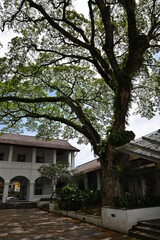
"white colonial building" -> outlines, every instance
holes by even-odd
[[[71,170],[75,167],[75,153],[79,151],[78,149],[74,147],[65,140],[58,140],[44,141],[40,139],[36,139],[35,137],[15,134],[3,134],[0,138],[0,197],[5,203],[9,192],[11,191],[10,186],[16,186],[12,183],[18,182],[20,187],[19,194],[19,198],[30,201],[35,201],[41,198],[47,197],[51,197],[51,185],[46,184],[39,181],[37,181],[40,176],[37,170],[42,164],[58,163],[68,163]]]

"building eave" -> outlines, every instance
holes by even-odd
[[[57,149],[66,150],[77,152],[81,151],[80,150],[72,146],[67,140],[63,140],[53,139],[50,141],[46,141],[41,139],[37,139],[37,138],[33,136],[21,135],[15,134],[11,134],[5,133],[0,136],[0,144],[4,144],[20,146],[30,147],[45,148],[59,150]]]
[[[160,163],[160,130],[158,130],[156,131],[151,133],[136,140],[134,140],[129,143],[117,148],[119,152],[120,151],[130,155],[134,155],[156,163]]]

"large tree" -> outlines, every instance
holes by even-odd
[[[103,177],[103,204],[112,204],[112,198],[120,193],[119,178],[117,173],[119,166],[125,162],[125,157],[117,152],[114,148],[134,138],[133,132],[125,131],[130,107],[132,102],[137,100],[139,106],[138,110],[143,116],[152,117],[159,107],[159,61],[156,55],[160,49],[160,0],[154,0],[137,1],[133,0],[88,0],[88,16],[78,13],[74,7],[74,1],[68,0],[15,0],[11,1],[1,0],[1,29],[11,29],[17,33],[17,37],[13,38],[9,45],[10,49],[6,56],[1,59],[0,107],[1,117],[1,123],[11,129],[25,125],[29,129],[38,129],[39,135],[47,137],[57,136],[66,137],[78,137],[80,141],[90,141],[94,151],[100,158]]]

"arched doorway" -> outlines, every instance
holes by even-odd
[[[13,200],[11,199],[15,200],[13,199],[22,200],[28,200],[28,191],[29,181],[26,177],[22,176],[17,176],[13,178],[10,181],[9,189],[8,194],[8,199]]]
[[[3,194],[4,184],[4,180],[1,176],[0,178],[0,200],[1,202],[3,198]]]
[[[37,178],[35,181],[34,190],[34,195],[42,196],[43,195],[47,195],[51,196],[52,192],[52,187],[51,180],[47,178],[45,178],[39,177],[41,178]]]

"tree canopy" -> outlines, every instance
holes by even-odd
[[[17,33],[17,37],[13,38],[9,45],[9,51],[5,57],[0,59],[0,71],[1,75],[0,90],[0,122],[11,129],[25,126],[29,129],[38,129],[39,135],[47,137],[58,136],[71,138],[78,137],[80,141],[89,141],[97,155],[102,156],[104,160],[102,164],[106,165],[106,158],[108,163],[107,168],[111,170],[114,159],[114,147],[133,139],[134,134],[125,130],[129,110],[133,102],[138,102],[137,112],[150,119],[159,108],[160,104],[159,60],[156,54],[160,51],[160,0],[154,0],[150,1],[126,0],[88,0],[88,17],[76,11],[74,5],[75,1],[67,0],[15,0],[11,1],[1,0],[1,29],[11,29]]]
[[[1,1],[1,30],[5,28],[14,30],[18,34],[9,44],[10,49],[6,57],[1,59],[1,123],[11,127],[19,127],[20,122],[29,129],[38,129],[39,134],[44,137],[60,136],[71,138],[80,136],[79,140],[89,140],[94,147],[102,139],[106,139],[109,128],[113,126],[116,116],[116,108],[125,111],[126,116],[129,108],[121,109],[119,98],[120,88],[125,88],[130,92],[127,104],[133,100],[137,100],[139,107],[137,111],[148,117],[152,117],[159,105],[159,80],[158,69],[159,60],[155,58],[155,53],[159,52],[159,1],[137,1],[131,0],[127,2],[123,1],[88,1],[88,18],[74,10],[74,1],[67,0],[61,1],[21,1]],[[22,122],[22,118],[28,119]]]

